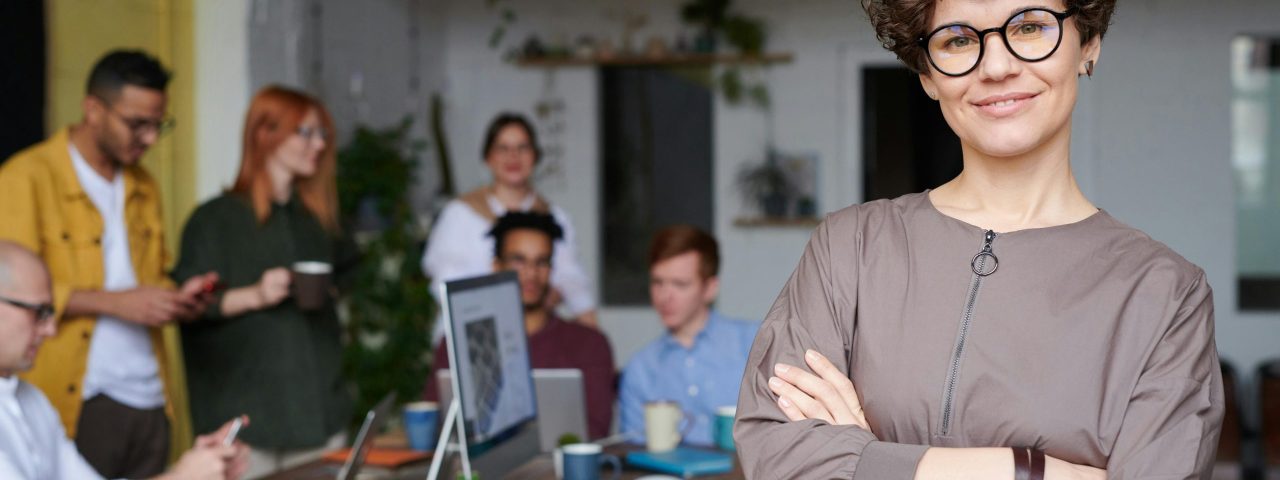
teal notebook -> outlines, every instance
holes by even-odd
[[[733,460],[730,454],[678,447],[670,452],[654,453],[645,451],[631,452],[626,455],[626,460],[629,465],[641,468],[679,476],[685,478],[700,475],[726,473],[733,469]]]

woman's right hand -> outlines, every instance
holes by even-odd
[[[289,269],[282,267],[277,267],[265,271],[255,286],[258,295],[261,302],[261,308],[268,308],[276,305],[283,301],[289,295],[291,282],[291,273]]]
[[[855,425],[867,431],[872,431],[852,380],[833,365],[826,357],[813,350],[805,350],[805,361],[814,373],[810,373],[800,368],[779,363],[775,367],[775,376],[769,380],[769,387],[779,397],[778,406],[789,420],[819,419],[833,425]]]

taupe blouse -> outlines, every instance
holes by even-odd
[[[828,216],[814,233],[796,269],[771,308],[754,343],[741,388],[735,437],[746,474],[759,479],[828,478],[885,479],[912,478],[926,447],[1035,447],[1058,459],[1107,469],[1109,479],[1162,479],[1207,478],[1214,457],[1223,410],[1223,390],[1214,339],[1212,295],[1202,270],[1160,243],[1102,211],[1074,224],[997,234],[941,214],[923,193],[853,206]],[[802,366],[805,348],[816,349],[849,375],[859,393],[871,430],[816,421],[788,422],[766,383],[776,362]]]

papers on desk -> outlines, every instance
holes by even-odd
[[[668,452],[654,453],[645,451],[631,452],[626,455],[626,460],[629,465],[639,468],[671,474],[686,478],[699,475],[718,474],[730,472],[733,467],[733,458],[728,454],[703,450],[679,447]]]

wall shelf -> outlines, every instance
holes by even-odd
[[[733,224],[737,227],[758,228],[762,227],[769,228],[801,228],[810,229],[818,226],[822,219],[818,217],[739,217],[734,220]]]
[[[775,52],[756,55],[724,54],[670,54],[661,56],[633,55],[587,58],[570,57],[566,58],[520,58],[513,61],[515,65],[524,68],[554,68],[591,66],[707,66],[717,64],[750,64],[765,65],[791,62],[794,57],[792,53]]]

